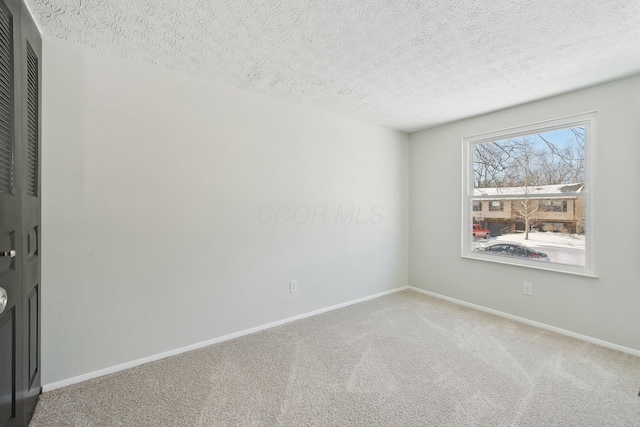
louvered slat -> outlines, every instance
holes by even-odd
[[[39,119],[38,114],[38,59],[31,46],[27,43],[27,178],[26,182],[28,194],[38,197],[38,157],[39,159],[38,146],[39,133],[38,124]]]
[[[13,54],[13,38],[11,20],[4,9],[0,7],[0,193],[14,193],[14,168],[13,135],[12,94],[13,82],[12,62]]]

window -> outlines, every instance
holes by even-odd
[[[489,204],[489,211],[503,211],[504,209],[503,202],[499,201],[491,201]]]
[[[567,212],[567,201],[557,200],[543,200],[540,204],[543,212]]]
[[[588,113],[464,138],[464,172],[462,242],[462,257],[593,276],[595,276],[593,243],[594,227],[590,210],[593,203],[595,136],[595,113]],[[474,214],[485,200],[489,207],[483,216],[485,221],[496,226],[500,233],[492,233],[489,239],[474,240],[472,228]]]
[[[473,211],[476,212],[480,212],[482,210],[482,206],[481,202],[477,201],[473,201]]]

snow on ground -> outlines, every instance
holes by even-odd
[[[585,236],[583,235],[546,232],[529,232],[529,240],[525,240],[525,233],[508,234],[499,236],[494,240],[502,240],[520,243],[528,247],[538,250],[542,250],[549,247],[556,248],[566,248],[584,250],[585,248]]]
[[[547,254],[551,262],[572,265],[585,265],[585,240],[584,235],[568,234],[548,232],[530,232],[527,241],[524,233],[517,233],[504,235],[492,238],[486,242],[503,241],[515,242]]]

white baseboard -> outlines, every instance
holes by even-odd
[[[485,307],[432,292],[411,286],[408,289],[421,293],[467,307],[495,315],[529,325],[557,333],[604,347],[640,357],[640,350],[630,348],[602,340],[563,329],[546,324]]]
[[[404,290],[409,289],[408,285],[369,296],[305,313],[259,326],[190,345],[139,359],[91,372],[67,379],[43,385],[43,392],[49,391],[59,388],[89,380],[144,364],[162,359],[179,354],[243,336],[268,329],[288,323],[334,310],[387,295]]]

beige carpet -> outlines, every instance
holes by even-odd
[[[43,394],[30,426],[445,426],[640,426],[640,358],[621,353],[442,301],[410,291],[405,291],[103,377]]]

